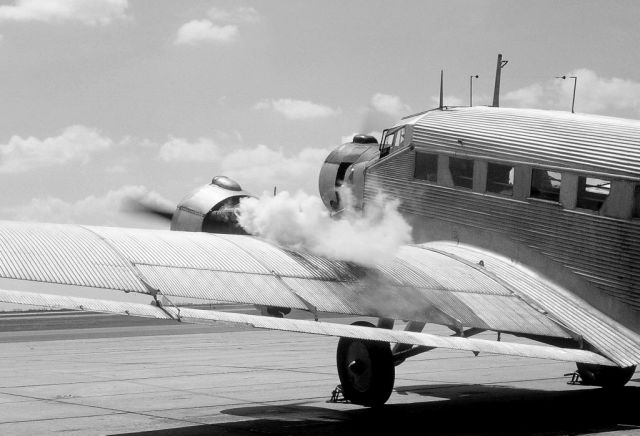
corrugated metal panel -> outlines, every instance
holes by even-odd
[[[487,270],[496,275],[509,284],[519,293],[533,300],[566,326],[573,331],[581,335],[586,340],[613,360],[624,366],[640,363],[640,338],[605,315],[596,311],[574,295],[536,279],[518,267],[509,262],[485,252],[481,252],[469,247],[443,243],[432,243],[428,246],[474,262],[484,259]]]
[[[566,349],[551,347],[455,337],[443,337],[431,334],[392,330],[301,320],[274,318],[225,312],[209,311],[187,308],[166,307],[164,311],[158,307],[136,303],[121,303],[109,301],[28,293],[0,290],[0,301],[43,306],[150,317],[164,319],[170,318],[167,313],[186,322],[195,323],[204,323],[220,321],[250,325],[258,328],[378,341],[393,343],[400,343],[457,350],[537,358],[615,366],[611,361],[595,353],[583,350]]]
[[[166,231],[162,232],[138,229],[126,229],[102,227],[88,227],[93,231],[105,238],[113,247],[123,254],[134,264],[145,264],[188,268],[268,274],[271,273],[259,263],[256,259],[226,240],[213,234],[185,232]]]
[[[329,274],[325,271],[320,271],[309,268],[307,264],[302,264],[295,258],[290,255],[279,247],[273,244],[256,237],[248,238],[236,235],[219,235],[219,237],[225,239],[253,256],[268,270],[273,272],[278,275],[283,276],[322,279],[340,279],[333,274]]]
[[[566,336],[565,332],[542,319],[543,315],[528,309],[499,283],[488,278],[475,267],[434,252],[413,247],[402,249],[397,260],[375,269],[367,269],[347,262],[333,261],[306,253],[277,248],[267,249],[265,242],[250,243],[251,236],[218,237],[210,234],[129,229],[93,228],[89,231],[72,226],[55,226],[53,233],[64,235],[62,245],[77,244],[73,251],[90,259],[102,250],[112,254],[123,270],[140,275],[151,287],[171,296],[288,307],[303,309],[310,305],[322,311],[424,321],[544,335]],[[523,306],[515,312],[523,314],[515,320],[492,315],[497,310],[488,301],[482,305],[482,297],[475,298],[473,308],[459,297],[460,292],[492,296],[510,300],[501,304]],[[49,255],[36,263],[26,257],[11,263],[20,268],[48,268],[53,276],[76,270],[55,263],[56,244],[49,243]],[[13,245],[19,249],[28,250],[29,245],[24,243],[20,224],[6,227]],[[284,255],[289,265],[276,271],[270,268]],[[80,278],[75,284],[94,287],[93,277]],[[139,284],[135,289],[142,293],[148,291]],[[46,231],[36,229],[29,233],[35,235]],[[107,275],[104,287],[108,287],[111,276]],[[250,250],[263,244],[257,254]],[[75,237],[73,232],[79,232],[83,237]],[[78,272],[88,276],[90,270]],[[42,280],[49,280],[44,276],[36,276]]]
[[[252,274],[184,268],[176,268],[146,265],[137,265],[139,269],[151,286],[160,290],[164,295],[172,296],[255,304],[306,309],[305,305],[291,293],[288,287],[277,277],[266,274]]]
[[[640,225],[636,222],[608,219],[592,214],[565,210],[557,205],[538,202],[532,203],[429,184],[418,180],[407,181],[396,176],[397,172],[412,173],[413,167],[409,158],[404,156],[392,167],[385,162],[367,172],[365,195],[368,202],[375,197],[379,186],[384,186],[385,192],[401,200],[401,210],[429,218],[505,235],[513,240],[526,245],[546,255],[592,283],[604,292],[640,311]]]
[[[461,263],[440,254],[423,250],[417,247],[405,246],[400,249],[395,256],[412,266],[415,270],[425,272],[435,281],[439,284],[438,288],[462,292],[468,292],[485,294],[511,296],[510,292],[499,284],[489,278],[481,272],[470,266]]]
[[[49,224],[39,224],[0,222],[0,277],[53,283],[142,292],[146,289],[140,283],[130,265],[108,246],[92,233],[80,227]]]
[[[414,125],[414,143],[419,147],[471,154],[498,156],[510,160],[529,162],[536,165],[544,165],[615,174],[640,180],[640,121],[551,111],[479,107],[427,112]],[[457,141],[462,139],[463,147]]]

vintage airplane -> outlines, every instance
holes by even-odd
[[[171,215],[171,231],[7,222],[0,223],[0,277],[150,294],[158,303],[151,305],[1,290],[0,301],[204,323],[219,321],[250,324],[256,327],[339,337],[337,367],[345,399],[369,407],[385,403],[393,388],[396,366],[408,358],[436,347],[576,362],[583,383],[604,386],[622,386],[631,378],[640,359],[640,122],[590,115],[491,107],[442,107],[402,119],[395,127],[385,130],[380,143],[370,136],[358,135],[329,154],[321,170],[319,184],[322,200],[331,211],[342,209],[341,186],[351,187],[358,208],[364,209],[380,190],[400,201],[400,210],[413,227],[414,244],[400,248],[391,261],[382,260],[372,268],[280,247],[266,240],[248,235],[239,227],[233,211],[241,198],[251,195],[229,178],[220,177],[185,198]],[[177,307],[170,303],[172,296],[252,304],[265,308],[263,316]],[[317,321],[322,312],[378,317],[378,326],[360,322],[349,325]],[[448,326],[454,335],[439,336],[422,332],[427,322]],[[316,321],[284,318],[291,308],[311,311]],[[500,341],[501,332],[534,340],[540,345]],[[481,331],[497,331],[497,341],[470,338]],[[395,320],[407,321],[404,330],[392,329]]]

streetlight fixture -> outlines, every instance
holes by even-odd
[[[569,78],[570,79],[574,79],[574,85],[573,92],[572,103],[571,112],[574,113],[575,96],[576,92],[577,80],[577,76],[568,76],[565,75],[561,76],[556,76],[556,78],[565,80],[565,79]]]
[[[473,82],[473,78],[479,78],[479,75],[471,75],[470,78],[470,107],[472,107],[473,106],[472,101],[472,96],[473,88],[472,84]]]

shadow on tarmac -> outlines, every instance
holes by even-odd
[[[285,435],[309,435],[398,434],[472,435],[499,434],[542,434],[546,435],[592,433],[611,431],[640,431],[640,414],[637,409],[640,402],[640,387],[628,387],[616,390],[587,389],[550,392],[495,386],[446,384],[402,387],[395,391],[401,395],[412,393],[437,399],[406,404],[392,404],[372,409],[350,406],[346,411],[301,404],[257,406],[228,409],[221,413],[252,419],[246,421],[186,427],[137,433],[135,435],[199,435],[203,434],[232,435],[280,434]]]

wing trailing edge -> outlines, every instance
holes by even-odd
[[[57,308],[164,319],[172,319],[195,324],[208,324],[219,321],[253,326],[256,328],[331,336],[352,338],[393,343],[403,343],[421,346],[484,353],[587,363],[610,366],[617,366],[614,362],[599,354],[586,350],[561,348],[545,346],[493,341],[460,337],[446,337],[425,333],[419,333],[323,322],[278,318],[171,306],[160,307],[152,305],[35,293],[0,289],[0,301],[10,303],[22,304],[50,308]]]

